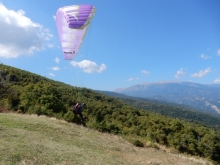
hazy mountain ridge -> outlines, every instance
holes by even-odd
[[[166,82],[164,83],[145,83],[136,85],[126,88],[122,90],[117,90],[116,88],[115,92],[116,92],[130,96],[136,97],[151,98],[149,99],[161,100],[180,104],[184,104],[200,110],[203,111],[214,114],[220,115],[220,85],[216,84],[212,84],[206,85],[190,82]]]

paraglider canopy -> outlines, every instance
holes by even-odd
[[[90,22],[94,15],[96,10],[94,6],[90,5],[74,5],[70,6],[65,6],[61,8],[59,8],[56,14],[56,22],[60,40],[65,60],[72,60],[76,55],[81,45],[87,30],[89,26]]]

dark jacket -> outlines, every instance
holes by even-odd
[[[77,114],[75,115],[79,114],[80,117],[83,121],[83,117],[82,113],[83,109],[85,106],[84,102],[83,104],[79,104],[77,103],[73,108],[73,110],[72,110],[74,114]]]

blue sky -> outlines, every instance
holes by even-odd
[[[85,87],[92,89],[113,91],[117,88],[128,87],[137,84],[148,82],[173,81],[189,81],[204,84],[220,83],[220,0],[214,0],[113,0],[109,1],[89,0],[64,0],[60,1],[44,0],[33,1],[25,0],[0,0],[0,62],[4,64],[19,68],[25,70],[59,81],[76,86]],[[58,35],[55,19],[56,11],[61,7],[76,4],[93,4],[96,8],[96,13],[79,52],[74,60],[75,66],[70,65],[70,61],[64,60]],[[83,60],[87,60],[87,62],[82,63]]]

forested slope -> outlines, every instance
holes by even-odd
[[[182,105],[174,103],[169,103],[151,99],[134,97],[128,96],[126,95],[113,92],[105,91],[97,91],[111,96],[112,96],[121,100],[127,104],[140,109],[144,109],[151,112],[157,113],[175,118],[178,118],[183,120],[201,124],[207,126],[214,127],[212,128],[220,129],[220,119],[218,116],[214,116],[205,112],[201,112],[201,110],[197,110],[193,108],[186,105]]]
[[[74,103],[82,101],[87,103],[87,107],[83,113],[85,120],[84,126],[94,128],[102,132],[108,132],[118,134],[124,136],[137,146],[144,146],[148,142],[161,144],[175,149],[181,152],[208,158],[216,162],[220,162],[220,134],[219,130],[212,129],[198,124],[187,122],[182,120],[164,116],[144,110],[140,110],[130,106],[121,101],[109,96],[84,88],[76,88],[63,83],[54,81],[38,75],[1,64],[0,65],[0,106],[21,113],[45,115],[63,119],[69,122],[82,123],[79,117],[74,115],[71,110]]]

